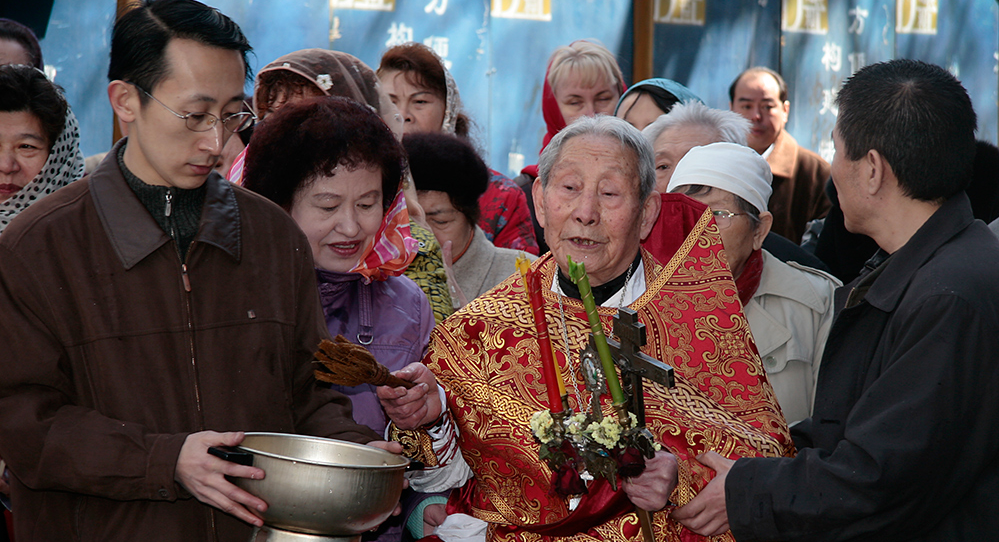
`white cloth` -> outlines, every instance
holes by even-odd
[[[768,210],[767,204],[772,192],[772,174],[769,164],[754,150],[746,146],[722,142],[692,148],[678,163],[668,185],[667,192],[673,192],[679,187],[687,185],[704,185],[727,191],[744,199],[761,212]]]
[[[811,416],[816,381],[824,348],[833,320],[833,298],[835,289],[842,284],[834,277],[824,272],[792,262],[784,263],[763,249],[763,269],[759,286],[744,310],[765,369],[787,422],[791,424]]]
[[[444,522],[435,529],[433,533],[446,542],[484,542],[486,538],[486,532],[488,525],[486,522],[468,515],[462,514],[452,514],[447,516]]]

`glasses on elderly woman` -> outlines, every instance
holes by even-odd
[[[728,210],[722,209],[712,210],[712,213],[719,228],[727,228],[731,225],[733,217],[742,216],[750,216],[752,218],[748,213],[734,213]]]
[[[195,132],[206,132],[215,128],[220,120],[224,128],[231,133],[238,133],[250,127],[258,118],[252,113],[243,111],[220,118],[211,113],[205,112],[195,112],[184,114],[178,113],[165,104],[141,87],[133,83],[128,82],[177,117],[184,120],[188,129]],[[250,107],[243,101],[244,106]]]

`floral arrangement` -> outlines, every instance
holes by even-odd
[[[618,477],[633,477],[643,473],[646,458],[651,458],[661,447],[646,428],[638,426],[635,414],[629,412],[622,422],[619,409],[618,416],[602,416],[600,412],[592,413],[552,412],[548,410],[538,411],[531,417],[530,426],[535,437],[540,444],[539,458],[546,462],[553,472],[552,489],[563,498],[588,492],[584,480],[604,477],[616,492]]]

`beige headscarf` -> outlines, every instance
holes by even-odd
[[[263,118],[269,111],[270,104],[267,100],[273,90],[271,83],[274,74],[283,71],[293,73],[312,83],[327,96],[342,96],[370,106],[381,116],[386,123],[397,135],[402,133],[403,119],[382,89],[375,72],[358,58],[346,53],[324,49],[313,48],[296,51],[280,57],[263,68],[257,75],[254,102],[258,117]]]

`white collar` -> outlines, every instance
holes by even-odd
[[[646,291],[646,284],[644,268],[644,261],[640,259],[639,263],[632,276],[623,287],[610,296],[600,306],[604,307],[619,308],[622,306],[627,306],[635,302]],[[557,294],[564,295],[558,283],[558,270],[556,264],[556,269],[550,289]],[[622,297],[621,293],[624,288],[627,289]]]

